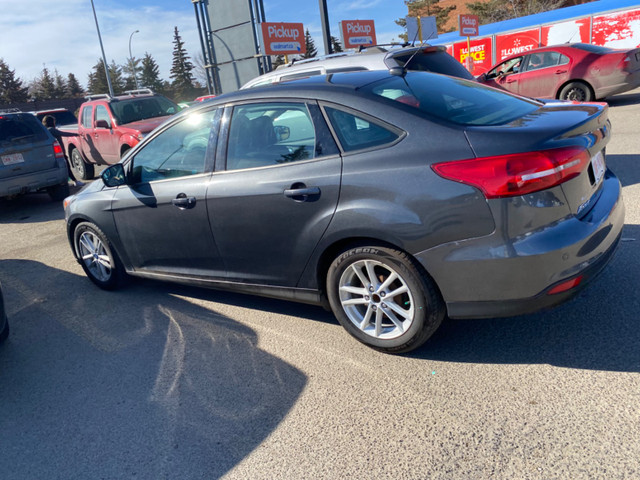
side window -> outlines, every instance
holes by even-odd
[[[238,106],[234,107],[231,118],[227,151],[226,170],[232,170],[276,165],[312,159],[325,155],[337,153],[335,146],[327,130],[326,125],[318,125],[317,119],[323,120],[320,114],[314,115],[313,111],[318,107],[300,103],[271,102]]]
[[[382,146],[392,143],[399,138],[399,134],[389,129],[348,112],[329,107],[325,107],[326,112],[342,146],[343,150],[347,152],[363,149]]]
[[[551,51],[547,51],[530,55],[527,68],[528,71],[555,66],[558,65],[562,57],[566,58],[568,63],[568,58],[564,56],[557,52]]]
[[[100,120],[104,120],[109,126],[110,129],[111,127],[111,123],[109,115],[107,109],[102,105],[97,105],[96,108],[96,123]]]
[[[83,108],[81,118],[82,126],[86,128],[91,128],[92,124],[92,113],[93,107],[91,106],[87,106]]]
[[[559,65],[564,65],[569,63],[570,61],[570,59],[566,56],[562,54],[559,54],[558,66]]]
[[[217,133],[221,109],[215,109],[202,113],[187,115],[178,123],[172,126],[155,137],[135,155],[132,161],[131,174],[133,183],[147,183],[153,181],[187,176],[206,172],[207,167],[206,154],[211,135]]]

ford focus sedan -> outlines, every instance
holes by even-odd
[[[619,181],[607,167],[605,147],[612,133],[606,104],[540,103],[465,80],[424,72],[394,70],[320,76],[223,95],[181,113],[153,132],[120,163],[106,169],[100,179],[65,200],[65,215],[71,250],[91,281],[103,289],[117,289],[128,275],[210,287],[321,305],[332,310],[340,323],[356,339],[383,352],[398,353],[415,349],[429,338],[445,318],[474,318],[518,315],[557,305],[576,294],[607,264],[617,246],[625,217]]]

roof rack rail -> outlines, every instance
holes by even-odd
[[[141,89],[128,90],[123,93],[131,95],[148,94],[152,94],[150,95],[156,94],[149,88],[139,88]]]
[[[108,94],[104,93],[102,94],[91,94],[84,96],[85,100],[90,101],[100,99],[109,99],[112,97]]]
[[[296,65],[311,63],[331,58],[339,57],[349,55],[352,53],[348,52],[340,52],[338,53],[323,55],[305,59],[294,59],[290,62],[286,64],[276,67],[277,69],[282,68],[287,68]]]
[[[395,46],[406,47],[410,45],[410,43],[408,42],[401,42],[403,43],[396,42],[392,42],[390,43],[381,44],[365,45],[360,45],[358,48],[358,52],[376,47]]]
[[[5,113],[22,113],[22,111],[20,109],[15,107],[10,107],[12,108],[8,108],[0,109],[0,114]]]

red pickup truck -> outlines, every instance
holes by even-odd
[[[95,174],[94,165],[104,165],[117,163],[125,152],[137,144],[146,135],[172,115],[181,109],[172,101],[147,89],[126,91],[124,95],[112,97],[106,94],[88,96],[87,101],[81,105],[78,117],[77,136],[62,137],[65,149],[76,177],[83,179],[92,179]],[[71,131],[76,129],[64,127],[60,130]]]

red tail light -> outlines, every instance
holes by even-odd
[[[548,295],[558,294],[569,290],[577,286],[581,283],[583,276],[581,275],[579,276],[561,283],[557,285],[547,292]]]
[[[63,158],[64,160],[64,153],[62,148],[58,142],[56,141],[54,141],[53,146],[55,158]]]
[[[550,188],[565,182],[578,175],[589,165],[590,155],[586,149],[577,147],[569,147],[547,150],[470,159],[465,160],[439,163],[432,165],[432,169],[439,175],[445,178],[479,188],[487,198],[499,198],[523,195]]]

